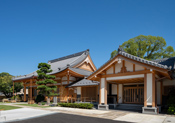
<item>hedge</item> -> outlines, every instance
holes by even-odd
[[[59,106],[64,107],[78,108],[89,109],[91,109],[95,106],[93,104],[87,103],[58,103]]]

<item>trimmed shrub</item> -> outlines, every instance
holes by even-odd
[[[45,98],[44,95],[39,94],[39,96],[38,94],[35,100],[36,103],[44,101]]]
[[[89,109],[91,109],[95,106],[93,104],[87,103],[58,103],[59,106],[64,107],[78,108]]]
[[[169,115],[170,114],[174,114],[175,116],[175,106],[173,105],[169,107],[168,110]]]

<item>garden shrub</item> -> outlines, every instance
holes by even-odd
[[[45,105],[47,103],[45,102],[41,102],[41,105]]]
[[[175,97],[174,92],[175,94],[175,88],[174,87],[172,88],[171,89],[168,95],[169,95],[167,102],[168,107],[168,111],[166,111],[170,114],[175,114]]]
[[[168,111],[169,114],[174,114],[175,116],[175,105],[171,105],[173,106],[169,106]]]
[[[78,108],[89,109],[91,109],[95,106],[93,104],[87,103],[58,103],[59,106],[64,107]]]
[[[11,100],[14,100],[12,99],[16,100],[21,101],[22,99],[19,95],[15,95],[11,97]]]
[[[35,100],[36,103],[44,101],[45,98],[44,95],[39,94],[39,96],[38,94]]]

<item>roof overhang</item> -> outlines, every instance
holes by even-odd
[[[104,73],[102,72],[106,70],[110,67],[115,63],[116,63],[120,60],[118,59],[123,60],[127,60],[127,61],[132,63],[135,64],[142,66],[148,69],[149,70],[142,71],[145,72],[151,72],[155,71],[159,73],[164,76],[165,76],[170,79],[171,79],[170,75],[169,74],[169,70],[167,69],[156,66],[153,65],[145,62],[142,62],[143,59],[139,60],[134,60],[136,59],[129,58],[120,54],[116,55],[113,59],[111,59],[108,61],[97,70],[88,77],[87,79],[92,80],[94,80],[99,74]],[[131,73],[137,74],[139,74],[141,73],[136,71],[135,73],[134,72],[130,72],[126,74],[133,74]],[[116,75],[120,75],[118,72]],[[120,74],[123,75],[125,74]]]

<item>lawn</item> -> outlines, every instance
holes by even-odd
[[[46,108],[50,106],[41,106],[37,104],[15,104],[17,105],[21,105],[26,106],[35,107]]]
[[[0,105],[0,110],[3,110],[1,109],[5,110],[9,110],[21,108],[22,107],[12,106],[4,105]]]

